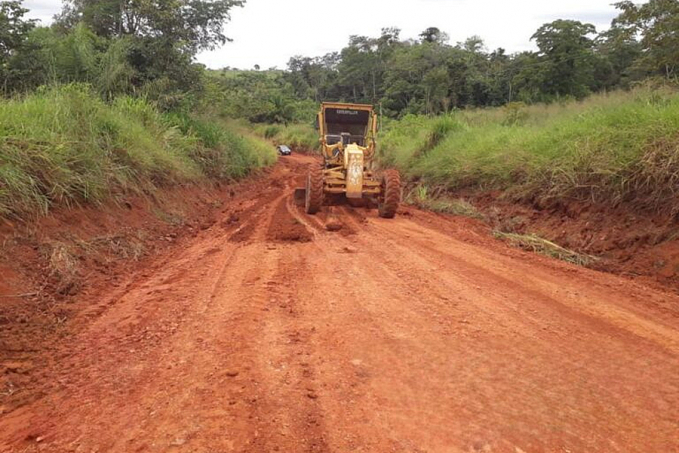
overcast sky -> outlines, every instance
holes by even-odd
[[[295,55],[316,56],[341,49],[348,41],[350,35],[378,36],[381,28],[395,26],[402,29],[402,38],[415,38],[424,29],[433,26],[445,31],[454,43],[473,35],[481,36],[490,50],[502,46],[509,52],[535,49],[529,37],[544,23],[557,19],[574,19],[594,24],[599,31],[607,28],[617,13],[611,4],[615,0],[576,0],[560,1],[538,0],[276,0],[247,0],[245,7],[235,9],[232,14],[232,20],[226,27],[226,34],[235,41],[217,50],[201,54],[197,60],[212,68],[230,67],[251,68],[257,63],[263,68],[275,67],[285,68],[289,58]],[[60,0],[25,0],[24,5],[31,10],[31,15],[47,24],[60,8]]]

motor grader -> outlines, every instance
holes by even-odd
[[[379,216],[385,218],[391,218],[395,216],[401,200],[401,188],[399,172],[392,170],[387,170],[377,174],[373,168],[376,146],[376,138],[378,127],[378,116],[371,105],[336,103],[322,103],[317,119],[323,163],[311,167],[303,190],[305,211],[309,214],[316,214],[325,205],[333,205],[347,202],[352,205],[377,205]],[[301,193],[295,196],[301,199]]]

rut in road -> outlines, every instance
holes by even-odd
[[[223,452],[544,452],[640,452],[679,451],[679,297],[615,277],[511,249],[492,238],[482,226],[468,219],[443,217],[406,207],[395,220],[378,219],[376,212],[337,206],[318,216],[308,217],[292,203],[292,193],[313,158],[299,156],[283,159],[269,175],[228,202],[222,221],[183,244],[172,257],[160,257],[119,292],[103,292],[95,303],[106,308],[74,337],[34,402],[0,416],[0,451]],[[323,228],[330,210],[344,226],[334,234]]]

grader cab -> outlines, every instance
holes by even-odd
[[[315,214],[320,211],[323,205],[347,202],[353,204],[377,203],[380,218],[394,218],[401,200],[401,190],[399,173],[394,170],[383,171],[378,177],[373,168],[376,146],[376,138],[378,126],[378,118],[371,105],[335,103],[322,103],[318,118],[318,125],[323,163],[311,168],[306,182],[304,203],[307,214]]]

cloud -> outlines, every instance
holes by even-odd
[[[607,10],[576,13],[559,13],[549,14],[542,17],[543,21],[552,21],[558,19],[565,19],[576,20],[585,23],[590,23],[599,26],[609,26],[614,18],[618,16],[619,11],[613,9]]]
[[[40,19],[43,25],[48,25],[52,20],[53,16],[61,11],[61,2],[57,0],[24,0],[23,6],[30,11],[28,15],[32,18]]]
[[[311,0],[247,0],[245,7],[235,9],[232,14],[232,21],[225,26],[226,34],[235,41],[217,50],[203,53],[197,57],[199,61],[213,68],[229,67],[252,68],[256,63],[263,67],[285,67],[290,57],[296,55],[316,56],[339,50],[347,44],[349,35],[377,36],[382,28],[393,26],[402,28],[402,38],[414,38],[427,27],[436,26],[449,35],[452,43],[463,41],[469,36],[480,35],[489,49],[504,47],[509,53],[535,49],[530,37],[543,23],[561,18],[593,23],[599,31],[606,28],[618,13],[608,0],[570,0],[566,2],[550,2],[542,0],[526,0],[518,1],[496,0],[345,0],[338,2]],[[52,16],[60,11],[62,3],[57,0],[26,0],[25,6],[32,10],[31,15],[48,24]]]

